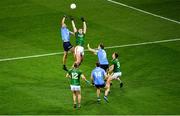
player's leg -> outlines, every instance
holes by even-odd
[[[73,46],[70,50],[72,54],[73,52],[73,56],[76,61],[75,52],[75,48]]]
[[[73,100],[74,108],[76,108],[76,103],[77,105],[76,100],[76,91],[72,91],[73,93]]]
[[[110,86],[106,85],[105,90],[105,96],[108,96],[110,88]]]
[[[67,51],[64,51],[63,61],[63,65],[66,65],[66,61],[68,53]]]
[[[82,107],[81,106],[81,87],[80,86],[76,86],[75,89],[76,90],[76,94],[78,102],[78,108]]]
[[[81,64],[83,62],[84,58],[84,53],[81,53]]]
[[[113,78],[114,79],[113,75],[109,75],[108,80],[107,78],[106,86],[108,86],[109,88],[109,92],[110,90],[110,88]]]
[[[75,63],[79,65],[81,65],[82,62],[84,58],[84,48],[81,46],[76,46],[75,51],[76,58],[76,62]]]
[[[74,52],[75,48],[73,46],[70,50],[74,55]]]
[[[74,52],[76,61],[75,59],[75,63],[78,64],[80,60],[79,55],[80,55],[79,50],[79,46],[76,46]]]
[[[81,64],[83,62],[84,58],[84,47],[81,47],[80,51],[81,55]]]
[[[108,96],[110,89],[110,84],[106,84],[105,88],[105,92],[104,99],[106,102],[110,102],[108,100]]]
[[[80,47],[78,57],[78,65],[80,66],[84,59],[84,48],[82,47]]]
[[[100,88],[98,87],[96,92],[97,94],[97,100],[99,103],[101,99],[100,98]]]
[[[79,52],[76,56],[76,62],[79,66],[81,63],[81,54]]]
[[[68,54],[68,51],[73,48],[73,47],[70,42],[64,42],[63,45],[64,50],[63,63],[63,69],[67,71],[66,62]]]
[[[107,79],[105,87],[105,92],[104,99],[106,102],[110,102],[108,100],[108,95],[110,91],[111,84],[112,78],[110,74],[109,77]]]
[[[120,78],[119,76],[117,79],[120,83],[120,88],[124,87],[123,86],[123,83],[121,79]]]
[[[121,79],[120,78],[122,75],[122,73],[120,72],[114,74],[116,80],[118,80],[120,84],[120,88],[124,87],[123,86],[123,83]]]
[[[68,51],[64,51],[63,62],[63,69],[66,70],[67,70],[66,63],[67,58],[68,54]]]
[[[78,103],[78,108],[81,108],[81,91],[77,91]]]

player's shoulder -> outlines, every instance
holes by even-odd
[[[72,68],[68,70],[68,72],[72,72],[74,70]]]
[[[102,68],[99,69],[103,72],[104,72],[106,71]]]
[[[102,51],[106,53],[105,49],[102,49]]]
[[[66,29],[66,27],[65,26],[61,26],[61,29]]]
[[[112,63],[116,62],[115,61],[115,59],[111,60]]]
[[[92,71],[93,74],[97,69],[98,68],[94,68]]]
[[[82,70],[80,69],[77,70],[78,73],[82,73]]]
[[[98,54],[100,51],[101,53],[101,49],[97,49]]]
[[[114,60],[117,62],[119,62],[119,59],[117,58]]]
[[[65,30],[69,31],[69,29],[67,27],[63,26],[62,25],[61,30]]]

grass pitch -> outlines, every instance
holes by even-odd
[[[119,89],[119,83],[113,82],[112,91],[109,97],[110,103],[105,103],[102,98],[101,104],[96,104],[96,97],[95,88],[86,86],[82,81],[82,108],[79,110],[73,110],[72,97],[68,81],[65,77],[65,73],[61,68],[62,55],[58,55],[18,60],[2,62],[0,62],[0,114],[89,114],[117,114],[180,114],[180,81],[179,76],[180,68],[180,41],[172,42],[120,48],[107,49],[108,58],[111,60],[111,54],[115,51],[120,54],[121,67],[123,74],[122,79],[125,85],[122,89]],[[80,0],[76,1],[77,9],[72,11],[69,7],[70,3],[75,2],[72,0],[25,0],[0,0],[0,59],[15,57],[36,55],[63,51],[59,30],[61,17],[65,14],[74,16],[79,27],[81,23],[79,18],[83,16],[87,19],[88,25],[88,30],[85,42],[95,48],[101,41],[107,46],[123,45],[144,42],[180,38],[180,25],[176,23],[152,16],[126,7],[111,3],[105,0]],[[178,0],[125,0],[116,0],[116,1],[162,16],[178,21],[180,21],[180,1]],[[85,52],[85,60],[82,65],[81,69],[89,80],[90,74],[94,66],[95,61],[97,61],[97,57],[88,52]],[[68,68],[73,64],[72,55],[68,56]],[[71,28],[70,21],[67,21],[68,26]],[[74,38],[71,38],[72,43],[75,43]]]

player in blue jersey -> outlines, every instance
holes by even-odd
[[[68,54],[68,51],[71,51],[74,55],[74,47],[71,45],[70,40],[70,35],[76,35],[68,29],[66,23],[65,25],[65,21],[67,17],[65,16],[64,16],[61,22],[61,29],[60,29],[61,31],[61,35],[63,43],[64,52],[63,61],[63,69],[67,71],[66,62]]]
[[[88,43],[88,47],[87,45],[89,51],[93,52],[94,54],[98,56],[98,60],[100,64],[100,67],[106,71],[107,71],[108,67],[109,67],[109,63],[107,57],[106,51],[104,49],[104,45],[103,44],[99,44],[98,49],[99,50],[93,49],[91,48],[89,44]]]
[[[98,63],[96,63],[96,68],[92,71],[91,76],[91,80],[92,80],[94,84],[97,89],[97,101],[100,102],[101,98],[100,100],[100,96],[101,88],[104,88],[106,85],[104,79],[108,77],[107,76],[105,70],[104,71],[101,67],[100,69],[100,64]],[[106,102],[108,102],[107,93],[108,95],[107,89],[106,89],[104,98]]]

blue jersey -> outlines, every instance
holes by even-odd
[[[94,84],[97,85],[102,85],[106,82],[104,82],[104,78],[106,74],[106,73],[102,68],[98,67],[97,67],[92,71],[91,75],[94,80]]]
[[[100,48],[97,52],[99,63],[102,65],[108,65],[109,64],[107,58],[107,56],[105,50],[101,49]]]
[[[66,28],[68,27],[62,27],[61,30],[61,34],[63,42],[69,42],[70,40],[70,33],[69,29]]]

